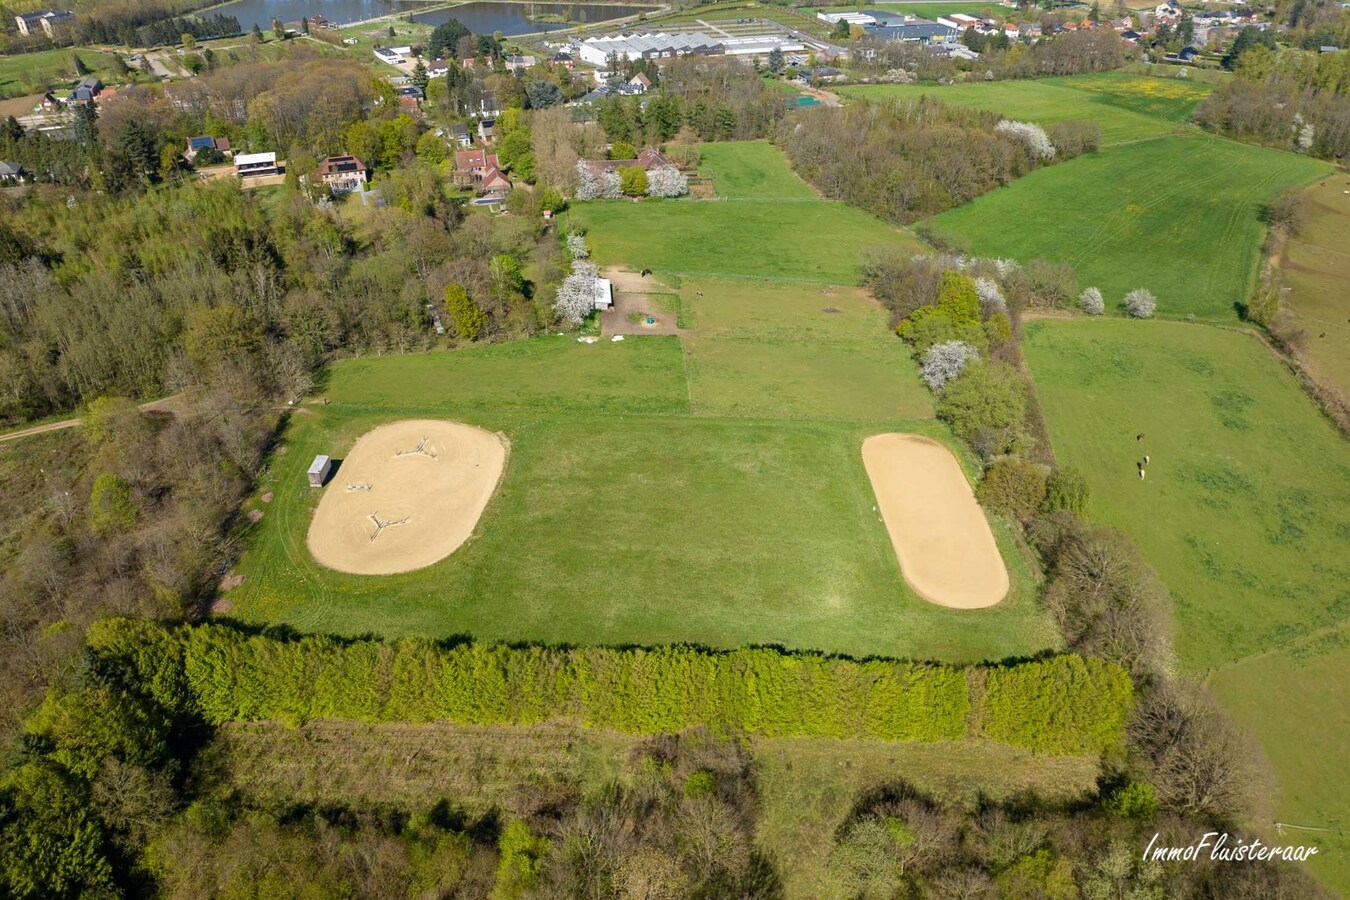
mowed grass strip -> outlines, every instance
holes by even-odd
[[[932,403],[904,346],[887,327],[887,313],[861,291],[855,288],[719,279],[685,279],[680,296],[696,310],[697,333],[684,337],[693,410],[703,415],[862,420],[932,418]]]
[[[780,152],[767,141],[755,141],[706,143],[699,145],[700,170],[713,178],[719,199],[750,199],[815,200],[819,198],[815,191],[784,164]]]
[[[445,414],[508,434],[512,446],[504,480],[470,541],[446,560],[416,572],[382,577],[347,576],[319,567],[305,549],[306,534],[319,493],[305,486],[304,470],[316,452],[342,457],[360,434],[399,415],[361,413],[335,404],[315,414],[294,417],[285,436],[287,453],[277,457],[261,488],[275,495],[249,537],[250,549],[237,568],[245,583],[227,594],[235,617],[328,633],[445,637],[466,633],[478,639],[593,644],[692,642],[722,648],[769,642],[840,653],[970,661],[1031,654],[1054,644],[1055,637],[1035,606],[1031,575],[1004,528],[996,528],[1018,588],[1005,604],[976,616],[932,606],[905,588],[860,460],[859,445],[866,434],[896,426],[693,418],[485,413],[471,409]]]
[[[1025,349],[1060,462],[1081,469],[1092,487],[1091,517],[1129,532],[1170,589],[1176,605],[1176,643],[1182,665],[1200,672],[1272,648],[1345,619],[1350,606],[1350,447],[1267,350],[1251,336],[1225,329],[1162,321],[1076,320],[1032,322],[1025,328]],[[1150,455],[1146,478],[1140,480],[1135,462]]]
[[[1315,377],[1337,389],[1343,397],[1350,398],[1350,175],[1338,173],[1305,191],[1306,220],[1298,235],[1286,243],[1279,266],[1291,290],[1283,296],[1284,305],[1294,313],[1306,336],[1306,353]]]
[[[551,336],[442,353],[360,358],[341,362],[325,369],[326,380],[318,391],[328,400],[353,406],[430,411],[445,410],[512,410],[629,413],[687,413],[689,406],[678,340],[673,337],[647,336],[637,340],[583,344],[574,336]]]
[[[1066,120],[1090,120],[1100,123],[1103,143],[1107,145],[1194,129],[1187,124],[1194,107],[1209,94],[1211,86],[1175,80],[1117,73],[1098,74],[1047,79],[964,83],[946,86],[922,85],[858,85],[838,88],[839,94],[869,100],[931,96],[949,104],[997,112],[1014,119],[1036,122],[1044,126]]]
[[[1247,300],[1256,273],[1263,230],[1262,207],[1283,185],[1303,185],[1331,171],[1325,162],[1202,135],[1169,137],[1111,148],[1035,171],[1015,182],[927,221],[939,232],[964,236],[975,254],[1026,260],[1044,258],[1069,263],[1077,272],[1080,285],[1101,288],[1113,313],[1127,291],[1144,286],[1157,296],[1159,315],[1233,320],[1236,304]]]
[[[1350,628],[1344,624],[1282,650],[1248,659],[1214,674],[1208,684],[1232,719],[1258,737],[1265,756],[1278,773],[1279,800],[1275,811],[1279,821],[1327,830],[1287,831],[1285,837],[1298,844],[1319,846],[1319,853],[1308,861],[1313,873],[1342,897],[1350,893],[1350,836],[1345,833],[1350,823],[1350,784],[1344,776],[1346,740],[1350,739],[1350,684],[1345,677],[1350,668]]]

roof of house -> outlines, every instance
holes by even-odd
[[[319,164],[318,171],[320,176],[348,173],[364,172],[367,168],[360,159],[351,155],[344,155],[326,158]]]
[[[480,148],[471,150],[457,151],[455,155],[456,169],[491,168],[499,168],[498,156]]]
[[[0,161],[0,177],[15,177],[23,173],[22,167],[17,164]]]
[[[189,137],[188,146],[190,150],[197,151],[205,149],[216,149],[216,144],[215,139],[210,136]]]
[[[504,186],[510,187],[510,181],[500,169],[494,165],[487,169],[484,173],[482,179],[482,183],[484,187]]]
[[[31,24],[39,21],[45,18],[49,18],[58,21],[70,20],[75,18],[75,13],[70,11],[51,9],[44,9],[27,13],[19,14],[18,17]]]
[[[456,123],[451,126],[451,133],[457,136],[468,136],[469,134],[468,128],[462,123]]]
[[[625,160],[585,160],[586,165],[594,172],[610,171],[620,168],[640,167],[647,170],[672,164],[656,149],[648,148],[640,152],[635,159]]]
[[[276,161],[276,152],[257,152],[259,153],[237,154],[234,160],[236,167],[252,165],[257,165],[270,164],[275,165]]]

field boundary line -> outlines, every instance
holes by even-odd
[[[1204,682],[1207,686],[1213,677],[1250,662],[1263,659],[1313,641],[1327,634],[1350,628],[1350,618],[1345,618],[1294,637],[1284,642],[1227,662],[1206,671]]]

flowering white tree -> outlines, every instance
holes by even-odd
[[[584,235],[572,233],[567,236],[567,246],[570,254],[574,260],[583,260],[588,259],[590,255]]]
[[[996,131],[1007,133],[1020,139],[1025,143],[1033,156],[1038,159],[1051,159],[1056,155],[1056,150],[1044,129],[1037,124],[1010,120],[1002,120],[995,127]]]
[[[683,196],[689,193],[688,179],[674,166],[659,166],[648,170],[648,195],[654,197],[676,197]]]
[[[1003,258],[997,258],[993,260],[993,264],[1000,278],[1006,278],[1020,269],[1020,265],[1015,260]]]
[[[970,344],[960,341],[946,341],[932,346],[925,352],[921,368],[921,377],[934,392],[940,392],[947,382],[959,375],[967,364],[980,358],[978,350]]]
[[[589,166],[584,159],[577,162],[578,184],[576,196],[578,200],[615,199],[622,196],[620,179],[616,171],[605,170],[598,173]]]
[[[999,313],[1007,313],[1007,303],[997,283],[989,278],[978,276],[975,280],[975,287],[981,303],[982,310],[986,317]]]
[[[1134,318],[1147,318],[1152,316],[1156,309],[1156,299],[1148,289],[1141,288],[1130,291],[1124,298],[1124,308],[1127,315]]]
[[[560,286],[554,304],[554,311],[562,321],[572,325],[577,325],[594,311],[596,284],[599,277],[599,269],[595,264],[578,260],[573,263],[572,272],[564,280]]]
[[[1105,306],[1104,299],[1100,290],[1095,287],[1088,287],[1081,292],[1078,298],[1077,305],[1086,314],[1095,316],[1100,315],[1104,312]]]
[[[1315,138],[1315,130],[1313,125],[1305,120],[1299,113],[1295,113],[1293,120],[1293,127],[1295,134],[1294,143],[1298,152],[1308,152],[1313,145]]]

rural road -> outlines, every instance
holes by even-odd
[[[81,423],[81,419],[77,417],[44,424],[6,433],[0,435],[0,443],[16,440],[34,435],[76,427]],[[139,409],[143,411],[162,410],[174,412],[173,404],[181,398],[181,393],[139,405]]]

